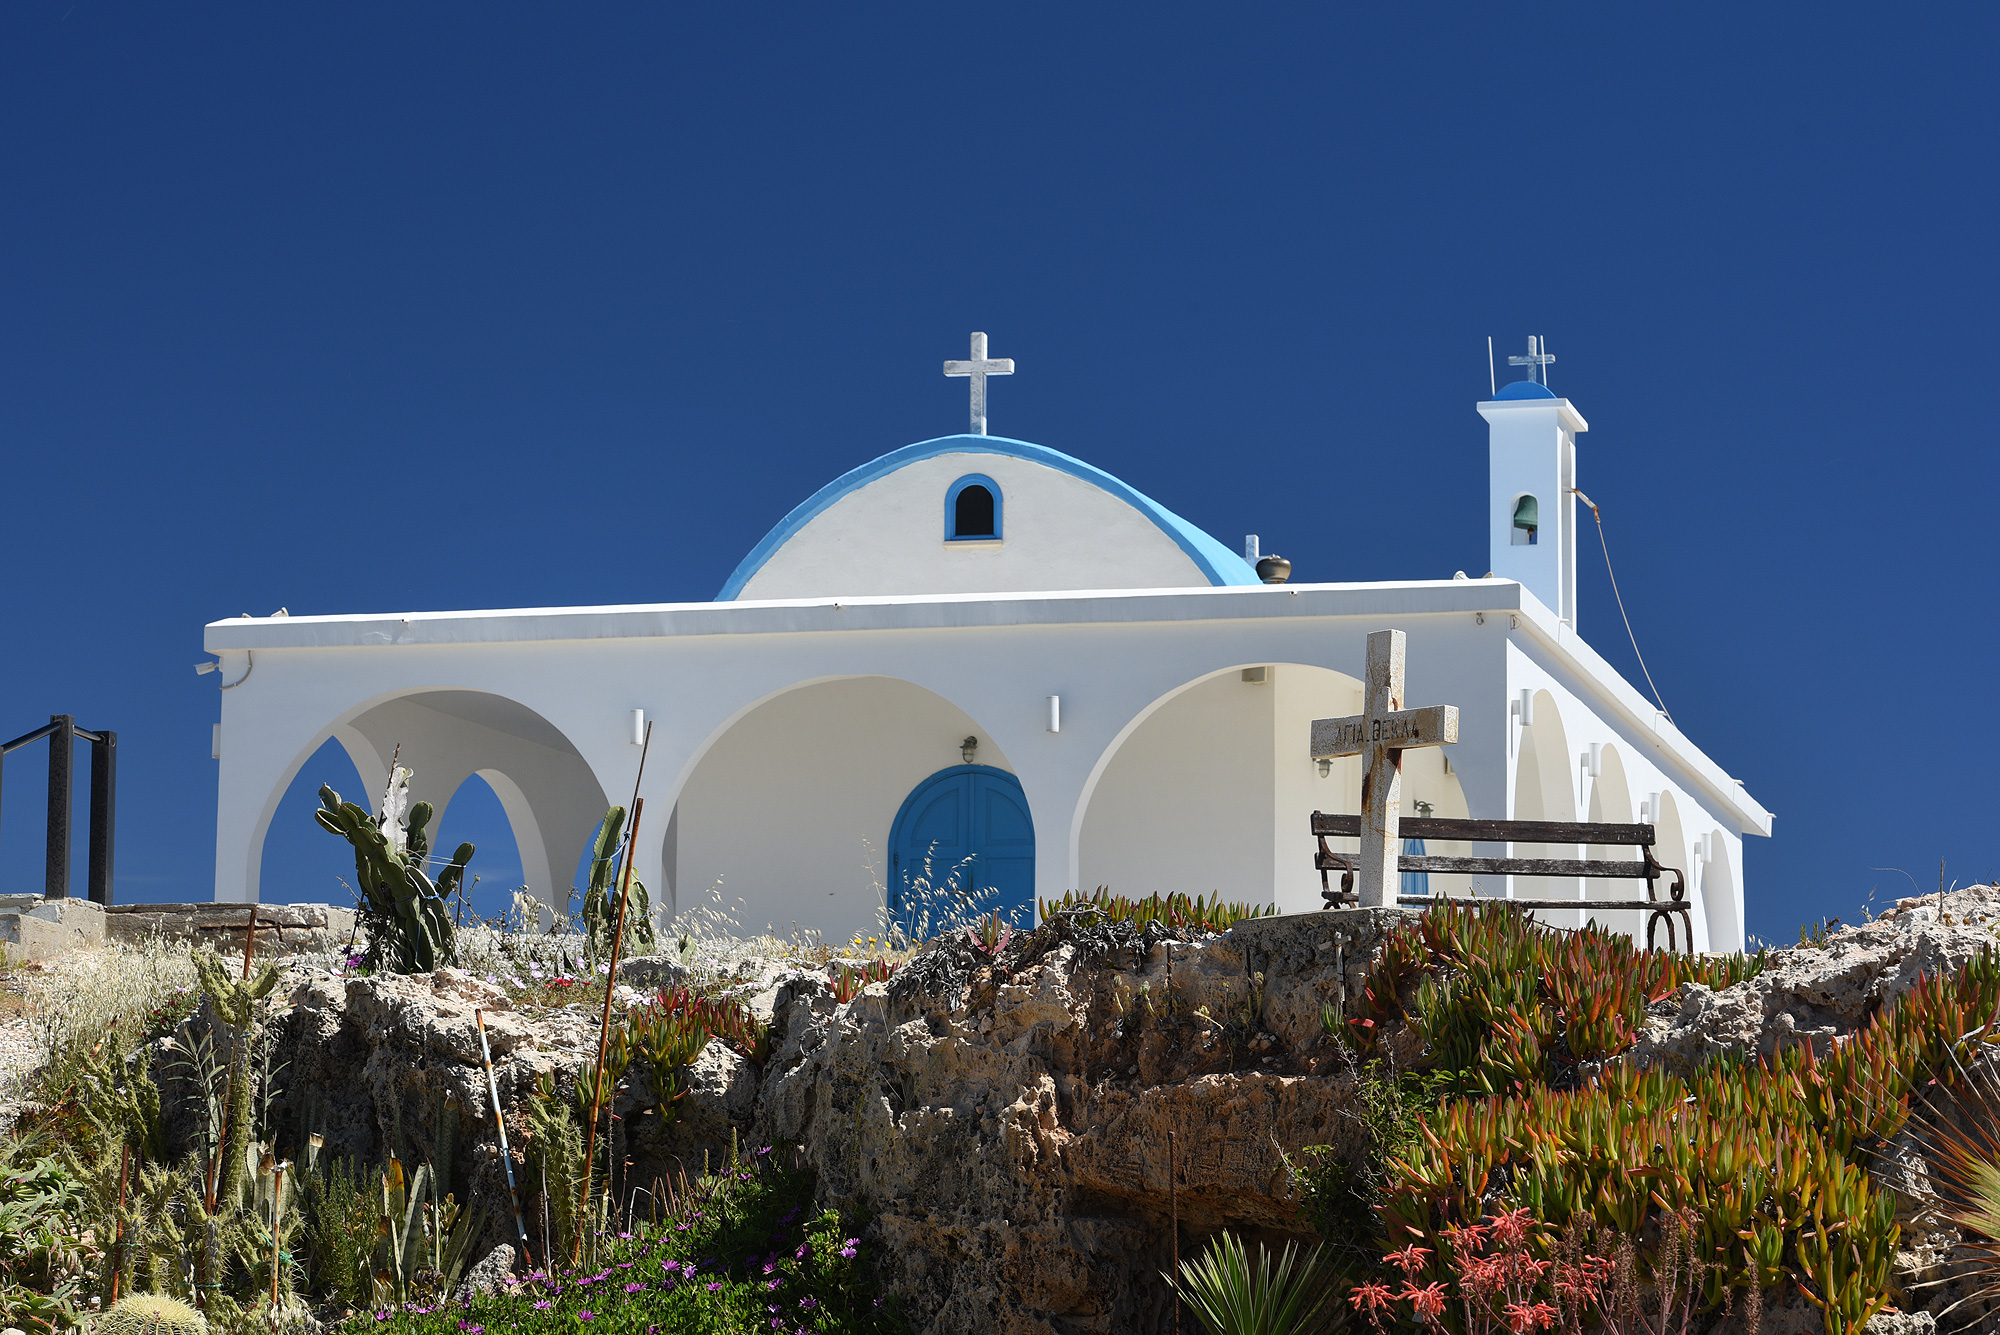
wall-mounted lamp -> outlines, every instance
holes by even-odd
[[[635,708],[630,711],[630,731],[629,742],[635,746],[643,746],[645,742],[646,727],[644,710]]]
[[[1427,801],[1420,800],[1413,803],[1418,818],[1427,819],[1432,817],[1435,805]]]
[[[1061,733],[1061,699],[1059,695],[1050,695],[1046,697],[1047,713],[1046,730],[1050,733]]]
[[[1515,709],[1523,726],[1532,726],[1534,722],[1534,702],[1535,692],[1533,688],[1523,688],[1520,693],[1520,698]]]
[[[1322,757],[1317,760],[1318,769],[1320,777],[1325,778],[1330,776],[1331,759]]]
[[[977,736],[966,736],[960,746],[963,763],[969,765],[974,764],[974,758],[978,744]]]

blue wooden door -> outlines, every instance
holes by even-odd
[[[1033,925],[1034,871],[1034,832],[1028,805],[1018,780],[1007,772],[986,766],[968,765],[944,769],[924,780],[906,799],[895,820],[890,837],[891,913],[912,934],[933,935],[997,908],[1024,929]],[[968,910],[967,891],[986,890],[975,909]]]

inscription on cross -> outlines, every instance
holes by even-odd
[[[1454,744],[1458,737],[1458,708],[1450,705],[1403,709],[1406,637],[1401,630],[1371,632],[1367,642],[1363,715],[1316,720],[1311,724],[1311,755],[1314,760],[1360,754],[1364,759],[1361,792],[1361,828],[1356,889],[1361,907],[1377,907],[1394,902],[1398,873],[1402,751],[1409,749]]]

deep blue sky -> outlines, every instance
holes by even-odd
[[[1993,544],[1997,10],[1629,7],[1074,7],[118,6],[66,0],[0,12],[0,607],[0,737],[68,711],[121,734],[120,898],[207,898],[213,862],[215,678],[193,676],[203,622],[226,615],[706,599],[774,520],[828,478],[893,446],[962,428],[965,386],[937,372],[977,327],[1021,370],[992,388],[993,429],[1085,456],[1231,543],[1255,530],[1308,580],[1440,576],[1484,569],[1486,343],[1547,336],[1554,387],[1586,413],[1579,482],[1603,506],[1628,608],[1666,702],[1689,733],[1778,815],[1777,838],[1749,846],[1750,929],[1769,938],[1909,885],[1994,872]],[[329,898],[346,863],[298,790],[272,834],[270,897]],[[37,750],[7,763],[0,888],[39,886],[44,762]],[[1584,548],[1582,631],[1637,681],[1596,551]],[[462,800],[447,835],[485,842],[492,885],[515,875],[496,804]],[[308,775],[353,783],[343,760]]]

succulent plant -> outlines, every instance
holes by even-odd
[[[427,972],[455,960],[455,933],[445,901],[458,890],[475,845],[462,843],[434,883],[424,870],[430,849],[427,828],[434,812],[430,803],[420,801],[409,807],[406,821],[402,809],[412,772],[396,767],[379,817],[342,798],[328,785],[318,790],[322,808],[314,813],[320,826],[347,839],[354,849],[358,885],[362,895],[361,912],[370,931],[370,961],[401,972]]]
[[[1439,906],[1390,936],[1349,1022],[1354,1043],[1371,1050],[1393,1026],[1407,1026],[1424,1042],[1419,1064],[1458,1094],[1425,1119],[1419,1139],[1389,1160],[1380,1214],[1392,1248],[1416,1242],[1444,1254],[1455,1231],[1497,1208],[1521,1210],[1552,1230],[1580,1226],[1639,1239],[1660,1237],[1663,1218],[1687,1219],[1705,1305],[1718,1306],[1729,1288],[1762,1290],[1787,1279],[1821,1311],[1829,1335],[1855,1335],[1888,1300],[1898,1231],[1894,1193],[1875,1185],[1866,1170],[1882,1146],[1913,1121],[1951,1200],[1980,1249],[2000,1258],[2000,1185],[1984,1200],[1975,1194],[1980,1183],[2000,1184],[2000,1081],[1981,1057],[2000,1041],[2000,952],[1984,951],[1949,977],[1922,979],[1861,1030],[1820,1048],[1803,1042],[1755,1060],[1725,1053],[1684,1076],[1619,1062],[1650,1005],[1689,980],[1724,987],[1762,966],[1760,959],[1689,960],[1643,952],[1603,932],[1555,933],[1514,912]],[[1928,1090],[1916,1118],[1912,1094]]]
[[[585,959],[592,968],[610,956],[617,919],[618,865],[619,842],[626,813],[623,807],[613,806],[606,812],[593,848],[591,870],[582,912],[586,938]],[[622,950],[627,955],[650,953],[655,947],[649,896],[644,884],[635,878],[630,880]]]
[[[203,1314],[171,1297],[149,1293],[131,1295],[121,1300],[97,1318],[93,1328],[97,1335],[205,1335],[208,1328]]]
[[[1156,920],[1171,927],[1218,933],[1227,931],[1238,921],[1276,914],[1276,905],[1258,905],[1223,901],[1219,894],[1215,899],[1178,893],[1135,899],[1111,893],[1105,886],[1087,894],[1071,890],[1056,901],[1039,901],[1041,922],[1056,914],[1094,912],[1113,922],[1131,922],[1140,926]]]

